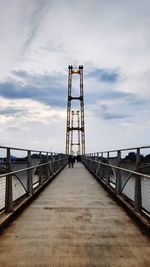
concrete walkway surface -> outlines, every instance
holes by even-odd
[[[0,267],[56,267],[150,267],[150,240],[140,232],[138,228],[121,208],[109,196],[100,185],[85,168],[80,162],[73,168],[66,167],[29,207],[24,210],[21,214],[4,232],[0,237]]]

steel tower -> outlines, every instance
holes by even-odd
[[[78,154],[85,154],[85,136],[84,117],[84,105],[83,86],[83,67],[81,64],[78,68],[74,68],[72,67],[74,66],[70,65],[68,67],[69,72],[68,75],[68,92],[67,111],[67,119],[66,138],[66,154],[72,154],[72,151],[73,145],[78,145]],[[79,75],[80,81],[80,85],[79,96],[72,96],[72,75]],[[79,107],[77,111],[76,112],[72,110],[72,107],[71,102],[75,100],[79,101]],[[73,143],[73,131],[78,131],[78,143]],[[77,127],[74,126],[74,117],[75,113],[77,116]]]

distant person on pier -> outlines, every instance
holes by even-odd
[[[77,162],[81,162],[81,156],[79,155],[77,155]]]
[[[69,155],[68,160],[69,169],[71,166],[73,169],[74,165],[75,160],[73,155]]]

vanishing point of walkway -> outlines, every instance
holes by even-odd
[[[45,267],[49,266],[58,267],[150,267],[150,243],[148,238],[144,236],[123,210],[115,203],[98,183],[81,164],[76,164],[73,169],[65,168],[59,175],[39,196],[5,231],[0,237],[0,267],[15,267]]]

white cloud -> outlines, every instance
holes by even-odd
[[[1,144],[8,144],[12,146],[18,146],[32,148],[38,147],[40,149],[45,149],[46,151],[48,145],[54,145],[47,142],[51,141],[49,140],[54,140],[59,137],[57,144],[56,142],[56,147],[52,147],[57,150],[62,150],[65,148],[59,144],[60,142],[64,143],[64,133],[61,137],[59,135],[65,124],[65,120],[66,114],[65,110],[60,108],[55,108],[55,109],[35,101],[27,99],[21,100],[8,100],[0,98],[1,103],[3,103],[0,109],[0,113],[4,106],[6,114],[0,115],[0,123],[3,128],[1,139]],[[17,111],[17,109],[21,111],[20,113],[15,115],[13,111]],[[13,113],[7,114],[7,110],[9,110]]]
[[[19,91],[19,84],[35,85],[39,82],[31,81],[31,77],[54,75],[58,78],[60,86],[66,86],[67,93],[67,65],[76,63],[84,65],[85,77],[84,83],[85,87],[85,100],[87,95],[87,102],[85,106],[87,137],[87,150],[93,150],[107,148],[127,146],[133,143],[136,145],[148,142],[147,135],[149,128],[149,107],[148,100],[150,96],[149,90],[150,78],[150,35],[149,31],[150,19],[149,13],[150,7],[150,1],[128,1],[114,0],[110,1],[98,0],[69,1],[29,0],[0,0],[0,34],[1,38],[0,47],[0,82],[9,81],[13,78],[17,82]],[[17,146],[22,146],[30,140],[30,146],[46,148],[46,142],[54,144],[54,148],[64,150],[66,109],[41,103],[40,96],[37,101],[31,97],[27,99],[9,99],[1,98],[1,108],[9,110],[9,114],[0,114],[0,124],[3,128],[2,143],[12,143]],[[88,72],[95,68],[116,70],[119,77],[115,84],[88,78]],[[30,78],[15,75],[15,71],[25,71],[31,74]],[[117,114],[125,114],[124,118],[117,119]],[[102,111],[102,105],[106,105],[107,109]],[[132,95],[125,95],[119,96],[120,92]],[[77,88],[78,82],[75,81],[73,85]],[[114,116],[114,120],[107,119]],[[17,113],[15,108],[19,109]],[[136,130],[139,125],[139,131]],[[14,107],[15,111],[11,112]]]

